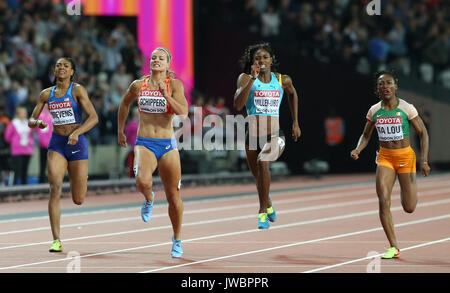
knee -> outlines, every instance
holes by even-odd
[[[136,184],[139,191],[143,192],[147,190],[151,190],[152,188],[152,184],[151,180],[150,182],[142,180],[142,178],[138,177],[136,179]]]
[[[403,210],[407,213],[413,213],[415,211],[416,205],[414,204],[403,204],[402,207],[403,205]]]
[[[384,198],[379,198],[379,207],[381,211],[389,210],[391,206],[391,203],[390,199]]]
[[[84,201],[84,198],[73,198],[73,200],[74,204],[78,205],[82,205]]]
[[[181,207],[182,205],[182,201],[178,191],[176,190],[172,190],[170,191],[166,191],[166,195],[169,207]]]
[[[62,190],[62,182],[51,182],[49,183],[50,187],[50,195],[51,199],[59,198],[60,195]]]
[[[269,162],[265,160],[263,159],[265,158],[258,158],[257,162],[257,166],[259,170],[261,170],[267,168],[269,166]]]

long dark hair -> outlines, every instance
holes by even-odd
[[[241,68],[242,72],[249,74],[251,73],[251,67],[253,63],[253,58],[255,54],[258,50],[262,49],[268,52],[273,61],[272,65],[271,66],[271,71],[276,72],[278,71],[279,64],[276,58],[273,50],[270,44],[268,43],[261,43],[257,44],[251,45],[246,48],[244,53],[241,57],[239,61]]]

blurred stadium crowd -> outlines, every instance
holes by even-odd
[[[412,75],[432,83],[438,83],[450,88],[450,1],[438,0],[379,0],[381,8],[381,15],[370,16],[366,11],[368,0],[221,0],[219,5],[213,4],[217,9],[208,12],[226,22],[237,24],[249,33],[273,42],[281,42],[297,49],[302,55],[314,58],[319,61],[348,67],[367,74],[384,67],[394,67],[402,70],[405,75]]]
[[[26,107],[30,116],[41,90],[53,85],[54,79],[52,69],[57,59],[63,56],[71,56],[76,62],[76,75],[75,80],[85,86],[100,117],[100,123],[92,132],[90,136],[92,143],[99,143],[108,138],[108,134],[116,134],[115,125],[117,109],[123,94],[133,80],[140,75],[140,70],[143,60],[135,38],[127,29],[125,25],[119,24],[111,30],[102,26],[95,17],[75,16],[67,17],[65,4],[54,4],[52,0],[32,1],[0,0],[0,106],[4,107],[6,115],[13,118],[16,106],[20,105]]]
[[[365,10],[368,0],[217,0],[213,1],[199,0],[198,6],[203,15],[207,14],[219,22],[238,24],[244,32],[263,40],[287,44],[301,54],[322,62],[344,66],[368,74],[384,67],[394,67],[430,83],[450,87],[450,1],[436,0],[380,0],[381,16],[369,16]],[[101,122],[87,134],[92,145],[114,143],[117,130],[117,108],[126,89],[133,80],[141,75],[141,66],[146,61],[137,45],[136,38],[124,24],[118,23],[112,27],[104,24],[97,17],[83,16],[69,16],[65,13],[66,5],[63,0],[57,4],[52,0],[0,0],[0,162],[10,155],[9,144],[4,138],[7,125],[14,117],[18,106],[25,108],[30,116],[41,90],[54,85],[53,66],[59,57],[71,56],[76,62],[76,81],[84,85],[98,113]],[[202,107],[204,116],[211,113],[223,115],[231,111],[225,107],[223,97],[206,97],[195,89],[191,89],[194,96],[192,106]],[[190,116],[192,120],[194,110],[191,105]]]

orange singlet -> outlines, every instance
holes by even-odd
[[[148,87],[148,82],[151,76],[147,76],[144,80],[141,87],[138,98],[138,103],[139,111],[141,112],[153,114],[159,113],[174,114],[173,110],[170,107],[170,105],[159,90],[150,90]],[[171,94],[170,87],[170,81],[173,77],[166,77],[165,81],[169,95]]]

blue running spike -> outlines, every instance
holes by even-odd
[[[182,248],[181,247],[181,239],[179,240],[175,240],[173,236],[172,238],[173,245],[172,247],[171,256],[174,258],[178,258],[182,256],[183,252]]]
[[[141,211],[141,217],[144,222],[148,222],[150,219],[152,214],[152,210],[155,199],[155,195],[154,192],[152,192],[153,198],[152,202],[148,202],[146,199],[142,206]]]

